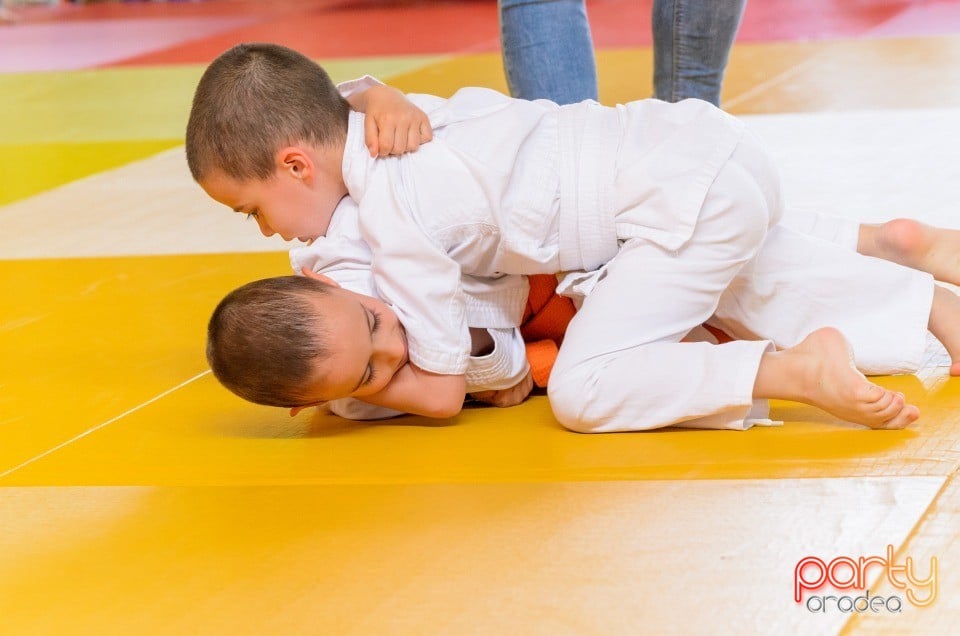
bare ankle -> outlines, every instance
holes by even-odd
[[[931,334],[940,341],[947,351],[955,365],[960,362],[960,297],[944,287],[937,285],[934,288],[934,292],[928,324],[928,328]],[[955,375],[953,367],[951,367],[951,375]]]
[[[916,267],[922,257],[929,248],[929,237],[925,225],[913,219],[899,218],[879,225],[861,224],[859,234],[857,251],[861,254],[880,258],[910,267]]]
[[[826,327],[813,331],[801,343],[787,350],[765,354],[761,361],[754,387],[754,397],[759,399],[768,398],[787,399],[816,406],[841,419],[866,425],[875,428],[902,428],[918,418],[919,412],[916,407],[907,404],[903,395],[885,389],[871,382],[854,367],[850,347],[842,333],[832,328]]]
[[[890,256],[892,260],[914,268],[919,261],[929,248],[929,242],[925,226],[916,220],[910,219],[894,219],[880,226],[878,237],[879,248]]]
[[[816,358],[794,348],[783,350],[766,352],[761,359],[754,385],[753,399],[779,399],[806,402],[808,397],[808,391],[806,390],[807,378],[810,374],[810,367],[816,363]]]

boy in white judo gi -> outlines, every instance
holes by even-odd
[[[313,404],[313,397],[302,389],[323,372],[325,359],[337,359],[338,372],[346,376],[380,381],[391,376],[407,361],[405,335],[395,313],[378,298],[370,268],[371,252],[359,237],[356,205],[345,197],[333,217],[327,234],[309,246],[291,249],[291,266],[316,281],[289,276],[254,281],[227,295],[211,319],[209,359],[216,375],[237,394],[254,402],[271,405]],[[960,282],[960,269],[949,254],[960,249],[960,232],[930,227],[904,218],[876,227],[848,221],[817,216],[792,219],[802,229],[852,253],[857,251],[936,273],[947,282]],[[514,405],[526,398],[532,388],[520,333],[503,328],[471,329],[474,347],[465,375],[468,392],[500,406]],[[349,397],[328,402],[331,412],[350,419],[377,419],[396,416],[402,413]],[[484,307],[485,285],[497,282],[466,278],[464,282],[469,297],[468,324],[492,324]],[[885,341],[882,333],[853,339],[861,349],[877,349],[871,354],[876,372],[895,372],[897,348],[870,344],[870,339]],[[330,284],[342,288],[333,293],[348,297],[369,310],[363,320],[337,322],[337,317],[349,317],[349,313],[331,311]],[[857,328],[837,294],[844,294],[845,285],[839,284],[820,299],[838,308],[818,318]],[[724,295],[717,314],[724,314],[727,303],[765,305],[765,298],[753,295],[749,285],[744,293]],[[831,287],[835,275],[829,269],[843,263],[822,263],[814,283]],[[707,323],[737,332],[737,324],[714,317]],[[683,340],[689,342],[711,337],[703,330],[695,330]],[[811,317],[812,311],[801,308],[795,315]],[[893,359],[883,362],[883,356],[893,354]],[[929,258],[932,252],[946,258]],[[760,269],[771,270],[769,261]],[[293,414],[306,407],[293,407]],[[703,425],[696,420],[687,425]],[[369,348],[362,345],[369,338]]]
[[[358,385],[388,382],[406,362],[406,334],[395,313],[379,298],[372,275],[370,250],[359,237],[357,207],[351,199],[343,198],[326,234],[309,246],[291,250],[290,258],[294,269],[308,277],[291,276],[263,279],[240,287],[223,301],[212,320],[208,350],[212,368],[224,384],[246,399],[261,404],[292,407],[292,413],[321,400],[305,399],[302,388],[315,376],[319,349],[325,350],[336,372],[326,380],[327,389],[336,393],[340,377],[345,377],[350,390]],[[465,319],[470,326],[471,348],[464,375],[467,393],[496,393],[482,400],[505,407],[523,402],[533,388],[523,342],[515,317],[503,315],[488,297],[509,287],[526,291],[526,277],[512,277],[508,280],[470,280],[467,276],[464,281],[464,292],[470,300]],[[398,415],[402,412],[348,398],[328,401],[331,412],[350,419],[379,419]],[[344,310],[329,312],[334,322],[324,328],[333,339],[318,338],[316,317],[333,303]],[[341,302],[347,297],[353,302],[345,306]]]
[[[396,311],[406,331],[409,360],[388,377],[338,378],[335,359],[303,391],[323,401],[352,395],[399,410],[440,417],[456,414],[462,403],[470,346],[461,276],[500,279],[516,274],[566,272],[564,290],[584,297],[582,309],[571,325],[550,381],[550,401],[559,420],[571,429],[591,432],[644,429],[677,424],[737,428],[754,414],[754,400],[780,398],[812,403],[844,419],[876,427],[901,428],[918,416],[900,395],[870,383],[851,366],[849,346],[839,332],[800,321],[786,329],[766,324],[765,311],[716,315],[748,332],[813,330],[787,350],[775,351],[770,341],[741,341],[719,345],[679,343],[692,328],[714,315],[725,294],[737,294],[736,276],[747,265],[755,270],[748,279],[767,276],[765,259],[757,259],[767,231],[781,215],[776,174],[740,122],[699,101],[670,105],[650,100],[610,109],[588,102],[562,108],[548,102],[522,102],[482,89],[466,89],[449,100],[427,97],[413,100],[429,114],[438,141],[400,159],[372,160],[363,146],[363,117],[350,110],[321,69],[293,51],[267,45],[236,47],[216,60],[200,81],[188,129],[188,158],[194,176],[209,195],[237,211],[255,214],[263,232],[308,239],[324,234],[336,204],[347,192],[360,203],[359,232],[372,249],[376,289]],[[869,289],[843,297],[865,315],[882,308],[887,318],[869,326],[897,334],[898,354],[853,350],[861,367],[906,370],[918,363],[927,322],[955,358],[960,348],[943,324],[960,316],[955,300],[934,293],[932,279],[900,267],[881,272],[898,291],[893,308]],[[833,255],[799,246],[797,234],[778,227],[776,248],[794,260],[764,292],[773,300],[815,259]],[[522,291],[501,289],[492,299],[507,316],[523,304]],[[787,344],[789,333],[769,339]]]

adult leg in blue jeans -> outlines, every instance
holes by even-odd
[[[654,0],[652,20],[654,43],[654,97],[673,102],[688,98],[698,98],[719,106],[721,87],[730,52],[740,23],[746,0]]]
[[[526,99],[544,98],[561,104],[575,103],[598,97],[597,76],[593,45],[584,0],[500,0],[499,7],[504,68],[511,96]]]
[[[597,98],[597,78],[592,41],[584,0],[500,0],[499,5],[504,66],[511,95],[527,99],[546,98],[562,104]],[[652,15],[654,41],[655,77],[654,95],[669,102],[695,96],[719,106],[720,88],[729,55],[740,21],[746,0],[654,0]]]

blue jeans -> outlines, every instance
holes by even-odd
[[[688,98],[698,98],[719,106],[722,81],[729,56],[741,19],[746,0],[654,0],[652,17],[654,44],[654,97],[673,102]]]
[[[499,7],[504,69],[512,96],[527,99],[545,98],[560,104],[574,103],[598,97],[597,76],[593,46],[584,0],[500,0]]]
[[[597,77],[592,41],[584,0],[500,0],[499,5],[504,67],[511,95],[527,99],[546,98],[562,104],[598,98]],[[720,89],[730,50],[738,29],[746,0],[654,0],[652,15],[654,43],[654,96],[671,102],[694,96],[719,106]]]

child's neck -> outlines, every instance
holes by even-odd
[[[311,148],[310,153],[316,167],[319,177],[326,183],[331,184],[340,191],[341,196],[346,196],[348,192],[343,175],[343,159],[345,148],[345,141],[341,141],[325,146],[318,146]]]

